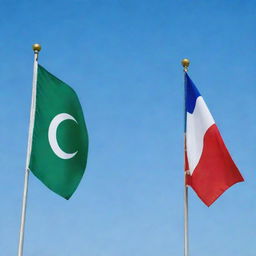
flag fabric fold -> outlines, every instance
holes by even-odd
[[[232,159],[226,147],[213,118],[204,100],[200,93],[190,78],[186,72],[185,77],[185,132],[186,136],[185,143],[185,169],[187,172],[186,184],[192,187],[202,201],[209,207],[223,192],[236,183],[244,181],[244,180],[238,169]]]
[[[74,90],[69,86],[51,74],[45,69],[38,64],[38,69],[35,104],[35,113],[32,140],[32,148],[30,156],[29,167],[32,173],[50,189],[64,198],[69,199],[75,191],[81,180],[87,163],[88,145],[88,136],[82,109],[78,98]]]

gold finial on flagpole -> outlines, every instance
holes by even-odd
[[[35,53],[38,53],[41,49],[41,45],[39,44],[33,44],[32,48]]]
[[[181,63],[184,68],[184,72],[187,72],[188,70],[188,66],[189,68],[190,63],[189,59],[185,58],[181,61]]]

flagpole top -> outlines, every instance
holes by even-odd
[[[35,53],[38,53],[41,49],[41,45],[39,44],[33,44],[32,48]]]
[[[188,70],[188,68],[190,64],[190,60],[186,58],[184,58],[181,62],[181,63],[183,67],[185,72],[189,71]]]

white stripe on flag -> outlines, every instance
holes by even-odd
[[[194,110],[192,114],[191,114],[187,112],[187,121],[186,136],[187,150],[187,154],[189,166],[189,169],[191,176],[200,159],[203,149],[203,142],[204,136],[209,127],[210,127],[215,123],[213,118],[205,102],[202,97],[203,96],[199,96],[196,101],[195,109]]]

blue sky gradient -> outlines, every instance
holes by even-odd
[[[255,127],[256,121],[255,109],[256,83],[255,69],[256,47],[255,22],[256,8],[255,1],[200,0],[190,1],[117,0],[29,1],[1,0],[0,19],[0,58],[1,91],[0,96],[0,161],[1,165],[0,196],[1,205],[0,218],[0,255],[9,256],[17,253],[27,140],[31,93],[33,54],[31,46],[34,42],[43,44],[38,61],[49,71],[73,87],[78,94],[83,107],[90,138],[90,146],[87,170],[79,188],[69,202],[50,191],[32,175],[30,176],[24,256],[85,256],[156,256],[183,255],[183,74],[180,60],[187,56],[191,61],[189,74],[208,105],[230,152],[246,181],[232,187],[208,209],[191,190],[189,190],[191,255],[204,256],[255,256],[256,177],[255,173],[256,139]]]

